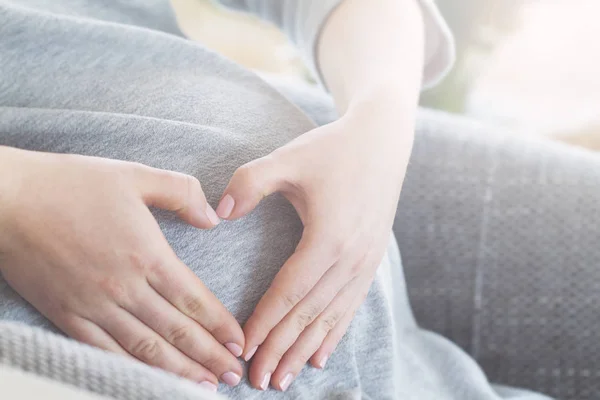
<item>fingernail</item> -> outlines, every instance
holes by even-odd
[[[328,356],[326,353],[326,355],[322,357],[318,363],[318,367],[321,369],[324,369],[327,361],[328,360]]]
[[[217,208],[216,212],[220,218],[228,218],[231,214],[235,204],[235,202],[232,196],[228,194],[220,201],[220,202]]]
[[[211,206],[207,204],[206,210],[205,211],[208,218],[213,225],[217,225],[220,223],[220,219],[219,218]]]
[[[271,373],[267,373],[263,378],[263,379],[260,385],[261,390],[265,391],[268,388],[271,377]]]
[[[216,392],[217,390],[217,386],[211,382],[207,381],[204,381],[200,383],[199,386],[207,390],[212,392]]]
[[[286,391],[290,384],[291,384],[293,377],[294,376],[290,373],[288,373],[280,382],[280,387],[282,391]]]
[[[245,361],[249,361],[253,356],[256,353],[258,346],[256,346],[250,350],[246,355],[244,358]]]
[[[222,381],[226,383],[227,385],[231,386],[235,386],[240,382],[241,378],[240,376],[232,372],[225,372],[221,377]]]
[[[238,345],[234,343],[226,343],[225,346],[235,357],[239,357],[242,355],[243,349]]]

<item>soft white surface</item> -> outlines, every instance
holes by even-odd
[[[34,375],[2,366],[0,366],[0,398],[3,400],[67,400],[107,400],[108,398],[90,394],[86,392]]]

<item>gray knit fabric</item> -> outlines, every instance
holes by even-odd
[[[281,86],[277,90],[252,73],[181,37],[166,3],[141,1],[112,2],[100,12],[80,1],[26,1],[30,8],[0,2],[0,144],[43,151],[79,153],[134,161],[198,176],[213,206],[236,167],[271,151],[334,116],[326,100]],[[459,325],[467,314],[472,325],[464,325],[458,343],[477,342],[478,346],[465,346],[477,358],[504,371],[503,358],[512,354],[498,346],[496,353],[485,353],[487,331],[495,344],[508,337],[507,349],[519,339],[530,345],[530,336],[485,329],[488,314],[495,322],[495,298],[485,296],[483,271],[500,265],[480,245],[482,236],[462,237],[451,229],[480,232],[490,219],[474,212],[464,219],[456,212],[463,206],[450,196],[457,182],[471,182],[475,196],[463,198],[474,210],[488,204],[475,194],[494,189],[496,181],[472,179],[468,169],[478,165],[481,170],[497,165],[503,155],[514,164],[537,171],[539,158],[515,145],[481,137],[446,117],[424,115],[426,123],[421,127],[401,204],[396,232],[408,260],[410,293],[427,293],[435,284],[419,285],[419,276],[426,275],[425,282],[433,282],[438,269],[451,268],[473,246],[478,248],[475,267],[466,260],[457,300],[473,286],[483,289],[469,292],[474,304],[454,303],[446,298],[428,300],[414,296],[419,318],[431,326],[423,315],[458,316],[450,322]],[[395,274],[394,280],[377,280],[348,332],[323,372],[307,367],[285,394],[271,390],[264,394],[249,387],[246,381],[233,389],[221,385],[220,391],[231,398],[378,399],[494,400],[502,398],[539,399],[543,396],[491,386],[473,360],[448,340],[416,327],[410,311],[395,242],[391,242],[382,271]],[[206,283],[242,324],[284,261],[293,251],[301,232],[301,223],[291,206],[280,196],[271,196],[249,216],[236,222],[225,222],[209,232],[193,229],[167,213],[155,213],[165,235],[181,259]],[[0,318],[39,327],[33,329],[10,323],[0,323],[0,362],[119,399],[184,399],[201,396],[197,386],[133,361],[84,346],[39,329],[56,330],[0,278]],[[550,147],[543,150],[570,168],[571,152]],[[510,287],[496,291],[508,294],[524,280],[515,273],[501,276]],[[525,257],[528,250],[512,237],[502,242]],[[560,240],[538,220],[539,225],[556,252]],[[563,182],[581,182],[580,169],[572,166]],[[541,311],[533,302],[519,307],[537,317]],[[580,245],[578,252],[589,263],[592,250]],[[557,379],[552,386],[536,385],[541,390],[565,389]],[[525,192],[534,186],[526,179],[518,187]],[[394,281],[394,293],[385,292],[386,284]],[[594,387],[582,385],[577,390],[589,390],[594,399]],[[443,130],[430,128],[441,117]],[[520,353],[509,361],[520,366]],[[546,192],[532,192],[534,201]],[[448,233],[450,237],[435,237],[436,232]],[[444,333],[456,337],[452,330],[440,329]],[[585,166],[596,166],[591,156]],[[546,267],[557,258],[546,257]],[[425,205],[437,198],[442,204]],[[551,288],[558,283],[545,277]],[[489,360],[481,359],[481,354],[491,354]],[[505,383],[511,376],[498,376]],[[512,170],[508,178],[520,176]],[[426,236],[417,239],[422,228]],[[436,219],[426,225],[427,217]]]
[[[134,362],[121,356],[108,353],[37,328],[32,328],[25,325],[6,322],[0,322],[0,364],[6,365],[95,393],[118,399],[146,399],[150,400],[173,399],[189,400],[196,399],[211,399],[210,395],[191,382],[138,362]],[[0,387],[0,399],[2,393]]]
[[[519,139],[473,122],[441,114],[429,114],[420,120],[419,131],[396,219],[395,232],[402,252],[409,292],[416,317],[422,326],[441,333],[462,347],[478,361],[492,381],[534,389],[562,399],[593,400],[600,399],[600,187],[600,157],[595,153],[535,139]]]

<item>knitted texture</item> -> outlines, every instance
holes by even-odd
[[[516,138],[475,122],[429,111],[420,119],[418,134],[396,218],[395,231],[402,255],[411,303],[417,320],[423,327],[441,333],[470,353],[483,368],[491,381],[533,389],[562,399],[595,400],[600,398],[600,352],[598,306],[600,299],[600,246],[600,158],[597,154],[541,140]]]
[[[0,322],[0,364],[6,365],[118,400],[161,400],[174,398],[178,399],[215,400],[219,398],[201,389],[192,383],[139,362],[130,361],[119,355],[108,353],[40,329],[7,322]]]

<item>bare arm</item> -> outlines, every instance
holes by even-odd
[[[422,15],[416,0],[377,0],[369,1],[367,6],[365,0],[346,0],[332,13],[324,27],[318,43],[318,65],[327,86],[333,95],[338,111],[343,114],[349,106],[359,106],[362,102],[377,101],[381,106],[400,107],[400,111],[414,114],[421,85],[424,62],[424,31]]]

